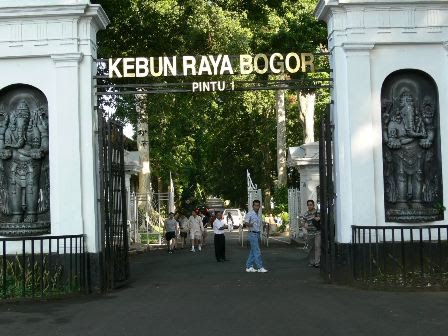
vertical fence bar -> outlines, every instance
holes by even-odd
[[[378,270],[380,266],[379,261],[379,249],[378,232],[378,228],[373,229],[375,230],[375,273],[378,274]]]
[[[35,294],[35,262],[34,243],[34,239],[31,239],[31,279],[31,286],[32,298],[34,298]]]
[[[76,237],[75,240],[75,275],[76,285],[79,286],[80,284],[80,278],[78,272],[79,255],[78,250],[78,237]]]
[[[69,254],[69,288],[72,289],[72,278],[73,274],[72,265],[72,250],[73,246],[72,241],[72,237],[70,237],[69,240],[70,243],[69,248],[70,249]]]
[[[401,250],[402,267],[403,277],[404,281],[406,281],[406,270],[407,264],[406,266],[405,249],[404,230],[403,228],[400,228]]]
[[[413,228],[410,228],[410,259],[411,265],[414,265],[415,261],[414,244]]]
[[[6,280],[7,276],[6,271],[7,273],[7,268],[6,247],[6,241],[2,241],[2,261],[3,277],[2,281],[3,287],[3,297],[6,298],[7,294],[7,285]]]
[[[439,227],[437,228],[438,232],[438,242],[439,260],[439,271],[441,274],[444,270],[443,263],[443,259],[442,255],[443,251],[442,252],[443,247],[441,241],[441,228]]]
[[[428,263],[429,273],[431,274],[433,273],[432,270],[433,267],[431,266],[433,265],[432,258],[432,232],[431,228],[428,227],[428,238],[429,242],[428,254],[429,252],[428,261],[429,265]]]
[[[383,239],[383,269],[386,274],[387,272],[387,268],[386,270],[387,264],[387,258],[386,260],[387,252],[387,246],[386,239],[385,228],[382,229]]]
[[[368,232],[368,253],[369,271],[369,276],[371,277],[373,272],[372,265],[372,249],[371,230],[369,227]]]
[[[424,263],[423,258],[423,232],[422,228],[419,228],[420,238],[419,246],[420,260],[420,272],[423,277],[424,272],[424,268],[423,263]]]
[[[395,232],[394,228],[391,229],[392,233],[392,244],[391,246],[392,256],[395,257],[395,252],[396,248],[395,243]],[[394,280],[396,283],[396,272],[393,272]]]
[[[66,250],[67,246],[67,240],[65,236],[63,239],[64,248],[63,249],[63,261],[64,259],[63,266],[63,272],[64,276],[63,277],[63,282],[65,279],[65,284],[66,282],[67,259],[67,255]]]
[[[43,240],[41,237],[40,242],[40,296],[43,297],[44,291],[44,255],[43,244]]]
[[[60,250],[60,238],[58,237],[56,242],[57,246],[57,250],[56,251],[58,260],[59,260]]]
[[[48,255],[48,263],[49,281],[49,288],[51,291],[51,287],[52,271],[52,240],[53,240],[50,236],[49,240]]]
[[[25,240],[23,240],[22,243],[22,296],[25,297],[25,293],[26,277],[26,262],[25,258],[26,258]]]
[[[362,258],[363,272],[363,276],[365,280],[366,278],[366,269],[365,252],[366,248],[365,247],[366,243],[365,234],[365,228],[362,228],[363,243],[362,246]]]
[[[85,291],[86,290],[87,291],[88,290],[87,275],[87,254],[85,250],[84,240],[84,236],[81,236],[80,238],[81,254],[81,272],[82,285]]]

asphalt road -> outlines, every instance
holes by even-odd
[[[230,262],[216,263],[213,254],[213,246],[208,244],[202,252],[192,253],[185,249],[169,254],[163,250],[153,251],[131,257],[131,281],[128,286],[108,294],[42,302],[0,303],[0,336],[62,335],[66,336],[77,335],[113,336],[136,335],[319,335],[446,335],[447,325],[448,292],[393,292],[371,291],[325,284],[322,280],[317,269],[308,268],[305,254],[299,247],[277,242],[262,250],[265,267],[269,269],[268,273],[245,273],[244,264],[247,254],[247,248],[238,246],[235,232],[227,240],[227,256]]]

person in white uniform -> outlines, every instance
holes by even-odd
[[[192,245],[190,252],[195,252],[195,243],[198,247],[198,250],[201,251],[202,249],[202,244],[201,240],[203,235],[204,227],[203,228],[202,218],[193,210],[191,215],[189,219],[188,225],[190,232],[190,237]]]

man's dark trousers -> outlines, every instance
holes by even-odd
[[[222,261],[226,259],[225,254],[225,238],[224,234],[215,234],[214,236],[215,256],[217,261]]]

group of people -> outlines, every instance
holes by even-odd
[[[188,219],[184,214],[178,214],[176,215],[172,212],[169,213],[169,217],[166,219],[164,227],[165,233],[165,238],[167,245],[168,252],[171,253],[176,249],[177,236],[181,238],[181,247],[184,248],[187,244],[187,237],[190,236],[191,244],[191,252],[196,252],[196,246],[199,252],[202,250],[202,246],[206,238],[206,231],[204,227],[203,217],[193,210],[191,215]]]
[[[195,246],[200,252],[205,239],[205,230],[202,217],[198,215],[197,211],[192,211],[191,215],[188,219],[183,215],[179,215],[177,219],[172,211],[165,223],[165,237],[167,242],[168,252],[171,254],[176,247],[176,238],[178,233],[181,238],[182,248],[186,245],[187,236],[190,235],[192,252],[196,251]],[[245,216],[243,222],[243,226],[249,229],[247,237],[250,249],[248,257],[246,261],[246,272],[250,273],[255,272],[265,273],[269,271],[263,265],[259,242],[262,225],[262,220],[260,208],[261,205],[259,200],[253,200],[252,209]],[[320,216],[316,208],[313,200],[307,200],[307,209],[302,217],[301,226],[306,234],[307,243],[309,250],[308,258],[310,267],[320,267]],[[222,212],[217,211],[211,220],[214,236],[215,255],[217,262],[222,262],[227,261],[225,249],[225,230],[229,229],[229,219],[224,221]],[[233,220],[230,225],[233,226]]]

